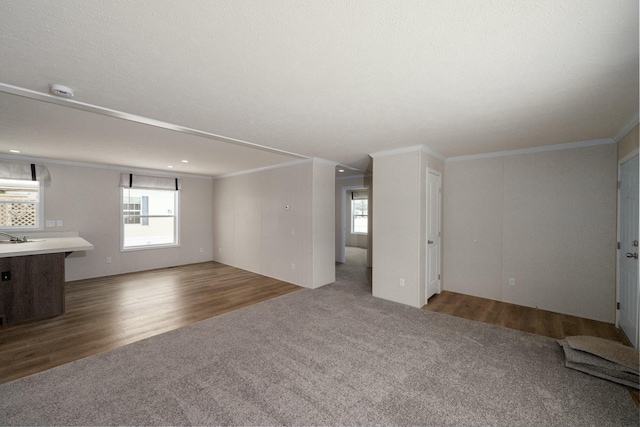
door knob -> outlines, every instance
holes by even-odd
[[[433,240],[428,240],[428,244],[433,244],[434,243]]]
[[[638,253],[626,253],[626,257],[629,258],[633,258],[638,259]]]

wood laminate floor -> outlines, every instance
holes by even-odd
[[[70,282],[66,283],[66,313],[58,317],[11,326],[0,330],[0,384],[16,379],[79,359],[110,350],[202,320],[301,289],[297,286],[277,280],[214,262],[208,262],[170,268]]]
[[[613,324],[516,305],[447,291],[443,291],[431,297],[423,309],[490,324],[509,328],[557,339],[562,339],[567,336],[586,335],[615,340],[630,346],[628,341],[620,329],[616,328]]]

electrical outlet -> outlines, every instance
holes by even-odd
[[[57,220],[57,224],[56,224],[58,227],[62,227],[63,225],[63,221],[61,220]]]
[[[56,223],[56,221],[54,220],[46,220],[46,227],[55,227]]]
[[[295,270],[296,266],[295,267],[295,263],[291,263],[291,269],[294,270]]]
[[[201,253],[205,252],[204,251],[203,248],[200,248],[199,251]]]
[[[400,286],[403,287],[405,286],[405,281],[402,277],[400,280]]]
[[[112,258],[111,257],[107,257],[106,261],[109,265],[112,261]]]
[[[509,285],[511,286],[515,286],[515,278],[509,278],[508,281]]]

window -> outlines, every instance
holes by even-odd
[[[368,199],[357,199],[351,201],[351,232],[353,233],[368,234]]]
[[[42,185],[40,181],[8,179],[0,179],[0,228],[8,232],[12,230],[35,230],[42,229],[43,206],[42,201]]]
[[[149,225],[148,196],[143,196],[137,197],[129,197],[127,201],[123,203],[123,214],[125,219],[124,224],[136,224]]]
[[[175,190],[147,189],[137,188],[122,188],[122,226],[123,230],[122,245],[122,250],[133,249],[139,249],[162,246],[178,246],[177,217],[179,192]]]
[[[141,219],[140,217],[141,213],[141,197],[135,197],[125,196],[125,200],[123,202],[123,208],[124,224],[141,224]]]

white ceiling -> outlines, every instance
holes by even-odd
[[[422,144],[446,157],[537,147],[613,137],[638,117],[638,0],[443,0],[439,1],[325,0],[192,0],[181,2],[170,0],[0,0],[0,155],[17,148],[26,156],[164,170],[171,163],[175,171],[216,176],[315,156],[365,170],[371,153]],[[188,134],[49,102],[49,83],[59,83],[75,89],[73,101],[148,118],[197,131]],[[243,141],[263,147],[250,149]]]

